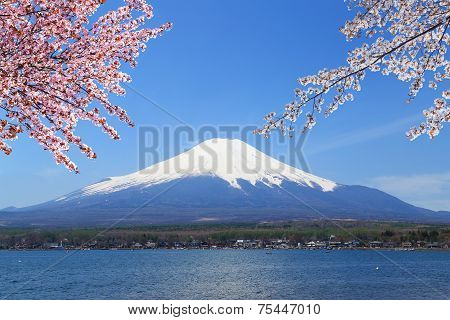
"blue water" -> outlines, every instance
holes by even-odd
[[[267,254],[265,250],[144,250],[136,251],[0,251],[0,297],[8,299],[448,299],[450,295],[450,253],[446,252],[350,251],[303,251],[299,250],[277,251]]]

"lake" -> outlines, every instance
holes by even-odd
[[[147,250],[125,251],[0,251],[0,294],[3,299],[448,299],[450,295],[450,251],[396,251],[350,250],[331,251],[275,250],[268,254],[268,250]]]

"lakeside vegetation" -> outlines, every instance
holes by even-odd
[[[44,249],[53,248],[57,246],[69,249],[82,248],[100,249],[123,248],[163,248],[184,247],[189,248],[212,247],[268,247],[278,243],[288,247],[306,246],[313,242],[323,247],[335,246],[344,247],[416,247],[425,248],[429,247],[448,248],[450,244],[450,225],[417,224],[413,223],[387,222],[327,221],[270,223],[250,224],[209,224],[120,227],[106,230],[98,228],[68,229],[10,228],[0,228],[0,249]]]

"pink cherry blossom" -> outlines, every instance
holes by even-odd
[[[412,140],[425,133],[432,138],[437,136],[445,123],[450,121],[450,107],[447,101],[450,97],[448,87],[441,88],[450,76],[450,64],[445,56],[450,40],[448,29],[450,22],[450,1],[423,0],[347,0],[348,8],[357,12],[354,18],[346,22],[340,30],[349,41],[356,38],[364,37],[369,41],[349,52],[346,65],[333,69],[323,69],[316,74],[298,78],[299,88],[295,89],[295,99],[286,105],[282,114],[278,117],[272,112],[265,117],[267,124],[254,132],[268,137],[273,129],[280,129],[282,133],[291,135],[295,130],[293,123],[300,117],[305,107],[310,106],[311,112],[307,113],[303,131],[310,129],[316,124],[316,114],[323,112],[326,118],[346,102],[353,100],[353,93],[361,90],[361,84],[365,77],[367,71],[379,72],[383,75],[391,75],[402,81],[410,83],[408,101],[413,100],[428,80],[428,87],[437,90],[441,90],[432,107],[424,111],[425,121],[417,127],[407,131],[407,137]]]
[[[107,13],[94,22],[89,20],[105,0],[85,0],[81,1],[61,0],[15,0],[4,1],[0,0],[0,32],[1,36],[0,53],[0,106],[4,111],[3,119],[0,118],[0,150],[9,155],[12,150],[6,141],[16,139],[22,133],[26,133],[52,154],[58,164],[62,163],[70,170],[78,172],[78,168],[71,160],[67,154],[71,145],[75,145],[89,158],[96,158],[96,153],[74,132],[79,120],[86,120],[102,128],[112,139],[119,139],[119,135],[115,129],[108,124],[102,110],[128,124],[134,126],[124,109],[111,103],[108,96],[109,93],[121,95],[126,93],[121,83],[131,81],[130,75],[120,71],[121,63],[127,63],[132,67],[136,67],[136,60],[140,52],[144,51],[149,40],[155,38],[171,28],[171,24],[167,23],[155,29],[143,28],[143,24],[153,16],[153,8],[143,0],[125,0],[123,6]]]

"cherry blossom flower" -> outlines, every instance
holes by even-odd
[[[353,93],[361,90],[361,85],[367,71],[378,72],[386,76],[395,76],[398,80],[410,83],[408,101],[414,99],[427,81],[430,88],[438,90],[450,76],[450,64],[445,56],[450,40],[448,29],[450,21],[450,1],[423,0],[346,0],[349,10],[356,10],[353,20],[346,21],[340,30],[348,40],[364,37],[369,41],[349,52],[346,65],[333,69],[322,69],[317,74],[298,78],[299,88],[295,88],[295,99],[285,106],[284,112],[278,117],[266,118],[267,124],[254,132],[268,137],[273,129],[280,129],[283,134],[292,134],[292,124],[287,130],[286,121],[294,122],[306,106],[312,106],[312,111],[307,114],[303,131],[310,129],[316,124],[316,114],[323,112],[326,118],[346,102],[353,100]],[[428,134],[432,139],[438,135],[445,122],[450,122],[450,107],[447,101],[450,97],[449,87],[440,89],[442,98],[435,99],[434,106],[424,111],[425,121],[415,128],[411,128],[406,135],[411,141],[423,134]]]
[[[134,125],[125,110],[111,103],[108,96],[109,93],[121,95],[126,93],[121,83],[132,81],[130,76],[120,71],[121,63],[127,63],[132,67],[136,66],[136,60],[140,53],[145,50],[147,42],[171,28],[171,24],[167,23],[153,29],[143,28],[143,24],[153,16],[153,8],[143,0],[125,0],[123,5],[114,11],[109,11],[94,22],[90,21],[91,17],[105,0],[85,0],[81,1],[59,0],[0,0],[0,32],[1,36],[0,53],[0,108],[4,110],[4,116],[0,115],[0,150],[8,156],[12,150],[6,141],[16,139],[22,133],[26,133],[52,154],[58,164],[62,163],[70,170],[78,172],[78,168],[71,160],[67,154],[71,145],[77,146],[88,158],[96,158],[96,153],[75,134],[75,128],[80,120],[86,120],[101,128],[113,139],[119,139],[119,135],[115,129],[109,125],[101,109],[131,126]]]

